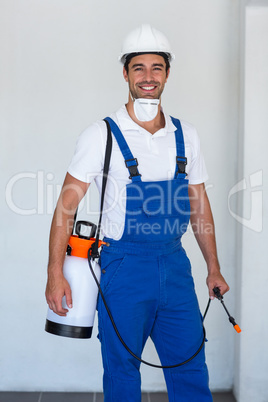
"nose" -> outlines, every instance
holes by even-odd
[[[145,75],[144,77],[145,81],[146,81],[148,82],[153,81],[153,74],[152,70],[148,68],[148,69],[145,70]]]

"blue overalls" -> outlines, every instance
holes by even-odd
[[[112,119],[107,118],[130,173],[131,182],[126,185],[127,200],[124,232],[120,240],[103,239],[110,243],[109,247],[104,246],[101,252],[100,262],[102,271],[101,287],[117,327],[124,341],[133,352],[140,357],[147,339],[150,335],[154,343],[162,365],[174,365],[188,359],[197,351],[203,339],[202,320],[194,287],[190,262],[181,244],[181,237],[186,230],[189,222],[190,208],[188,193],[188,183],[185,172],[185,155],[183,134],[179,120],[171,118],[177,129],[175,133],[177,152],[176,168],[173,180],[153,182],[142,182],[138,169],[138,162],[133,156],[119,128]],[[104,370],[103,383],[105,402],[141,402],[141,393],[140,362],[131,355],[120,342],[108,316],[101,297],[98,300],[99,330]],[[190,362],[180,367],[169,369],[164,369],[164,373],[170,402],[211,402],[212,398],[208,385],[208,375],[203,348],[199,354]]]

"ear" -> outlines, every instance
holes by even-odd
[[[123,75],[126,82],[128,82],[128,75],[126,70],[124,66],[123,69]]]

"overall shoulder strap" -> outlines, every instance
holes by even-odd
[[[137,167],[138,166],[138,162],[136,158],[134,158],[132,153],[121,131],[116,123],[110,117],[106,117],[105,120],[110,126],[113,134],[115,137],[117,142],[125,161],[126,166],[129,170],[130,176],[129,178],[133,181],[141,181],[140,174]]]
[[[91,255],[93,259],[97,258],[99,257],[98,248],[100,233],[102,217],[103,208],[104,202],[104,198],[107,181],[110,163],[112,148],[112,138],[111,129],[107,121],[105,121],[105,122],[107,126],[107,138],[105,154],[104,162],[103,175],[101,195],[100,212],[99,220],[96,234],[95,241],[92,245],[91,250]],[[78,206],[77,208],[74,217],[74,219],[72,233],[73,235],[75,226],[78,210]],[[68,244],[67,250],[67,254],[68,254],[70,246]]]
[[[185,156],[185,149],[183,133],[181,125],[180,120],[170,116],[172,121],[176,128],[175,134],[176,144],[177,153],[176,160],[176,167],[175,176],[173,177],[177,178],[178,174],[182,174],[186,175],[185,169],[187,164],[187,159]]]
[[[105,155],[103,173],[102,185],[100,205],[100,213],[98,225],[97,227],[96,238],[95,242],[92,246],[92,255],[93,259],[99,257],[98,250],[98,246],[100,234],[102,217],[103,208],[104,202],[104,198],[107,181],[110,163],[112,148],[112,140],[111,129],[108,122],[104,120],[106,124],[107,128],[107,138]]]

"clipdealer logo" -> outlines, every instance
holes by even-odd
[[[6,186],[5,196],[7,204],[10,210],[18,215],[29,216],[47,214],[52,214],[55,206],[55,200],[58,199],[61,189],[61,185],[52,183],[54,176],[52,173],[45,173],[41,170],[36,172],[20,172],[11,177]],[[34,196],[31,205],[27,207],[22,207],[24,197],[20,194],[18,194],[18,188],[25,185],[29,188],[34,188]]]
[[[5,192],[5,198],[8,208],[14,213],[21,216],[46,215],[52,215],[61,192],[62,188],[62,184],[55,183],[56,176],[52,173],[39,170],[35,172],[20,172],[13,175],[7,182]],[[84,198],[80,201],[79,210],[86,208],[86,213],[99,216],[99,205],[94,205],[97,203],[91,191],[89,191]],[[118,191],[116,183],[108,177],[111,186],[113,186],[115,195],[117,198]],[[86,179],[92,182],[92,177],[96,177],[98,173],[87,174]],[[72,188],[79,195],[81,190],[75,184]],[[115,202],[109,207],[108,211],[114,207]]]
[[[249,176],[249,178],[244,178],[232,187],[229,193],[228,198],[228,208],[231,215],[235,220],[244,226],[253,231],[260,233],[263,228],[263,188],[262,190],[263,182],[263,171],[259,170]],[[242,194],[243,196],[243,201],[247,201],[250,200],[250,212],[249,217],[242,216],[233,211],[231,207],[231,200],[236,194],[236,196]]]
[[[21,172],[17,173],[9,179],[6,186],[5,197],[8,208],[15,214],[23,216],[27,216],[49,214],[53,214],[54,209],[61,190],[61,185],[54,182],[55,178],[54,173],[46,173],[43,171],[35,172]],[[263,229],[263,171],[260,170],[241,180],[233,186],[229,192],[227,201],[229,212],[234,219],[242,225],[255,232],[261,232]],[[250,212],[239,213],[232,208],[236,196],[242,196],[245,205],[250,205]],[[115,193],[114,202],[108,209],[106,213],[113,209],[117,203],[116,199],[120,201],[120,208],[125,196],[123,189],[118,189],[117,183],[112,181]],[[99,211],[92,210],[92,199],[81,200],[81,209],[85,200],[88,213],[98,214]],[[20,190],[25,186],[32,191],[32,198],[26,195],[26,193],[21,194]]]

